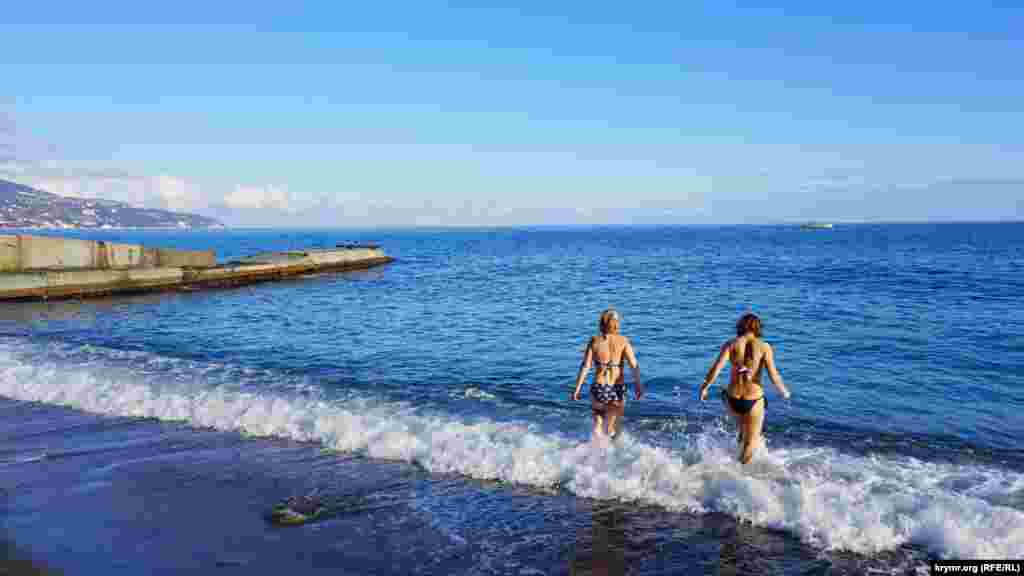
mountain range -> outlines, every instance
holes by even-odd
[[[0,227],[13,228],[166,228],[185,229],[198,228],[202,229],[223,227],[222,223],[216,219],[198,215],[165,210],[135,207],[123,202],[90,198],[65,197],[6,180],[0,180]]]

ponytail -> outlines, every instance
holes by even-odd
[[[754,373],[753,365],[754,349],[754,339],[748,339],[745,343],[744,351],[742,361],[742,365],[738,370],[738,374],[745,384],[749,384],[752,382]]]
[[[755,371],[753,364],[754,354],[755,350],[754,345],[754,338],[746,340],[742,358],[742,366],[737,370],[738,374],[744,383],[752,383]],[[761,322],[758,316],[752,313],[747,313],[740,318],[736,325],[736,333],[738,337],[751,334],[756,338],[761,338]]]

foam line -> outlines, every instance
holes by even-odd
[[[144,374],[126,365],[111,365],[96,351],[96,360],[82,364],[82,351],[53,346],[26,352],[27,342],[0,339],[0,395],[20,400],[45,402],[108,415],[183,421],[190,425],[317,442],[336,450],[361,453],[374,458],[412,462],[430,471],[544,487],[558,486],[586,498],[631,500],[694,513],[717,511],[770,528],[787,530],[815,547],[871,554],[908,544],[924,547],[937,556],[961,558],[1024,558],[1024,511],[999,504],[1018,500],[1024,475],[1002,469],[928,462],[902,457],[867,457],[846,454],[833,448],[776,447],[762,450],[754,464],[744,468],[735,462],[735,436],[714,428],[685,438],[677,447],[654,447],[628,435],[612,448],[601,448],[564,435],[540,433],[529,422],[462,421],[456,414],[428,413],[409,405],[372,399],[330,400],[282,388],[262,392],[254,388],[210,381],[205,370],[161,374],[149,364]]]

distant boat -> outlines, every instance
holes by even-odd
[[[833,223],[809,222],[801,225],[802,229],[812,230],[827,229],[833,229]]]

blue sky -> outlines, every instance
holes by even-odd
[[[1024,49],[1024,4],[1018,2],[904,3],[863,2],[838,9],[818,2],[790,2],[783,8],[754,4],[522,2],[517,5],[424,1],[404,3],[280,3],[264,9],[251,3],[177,3],[160,8],[138,3],[14,4],[0,22],[0,176],[63,194],[104,197],[213,215],[231,224],[295,226],[767,223],[809,220],[1003,220],[1024,218],[1024,79],[1019,61]]]

